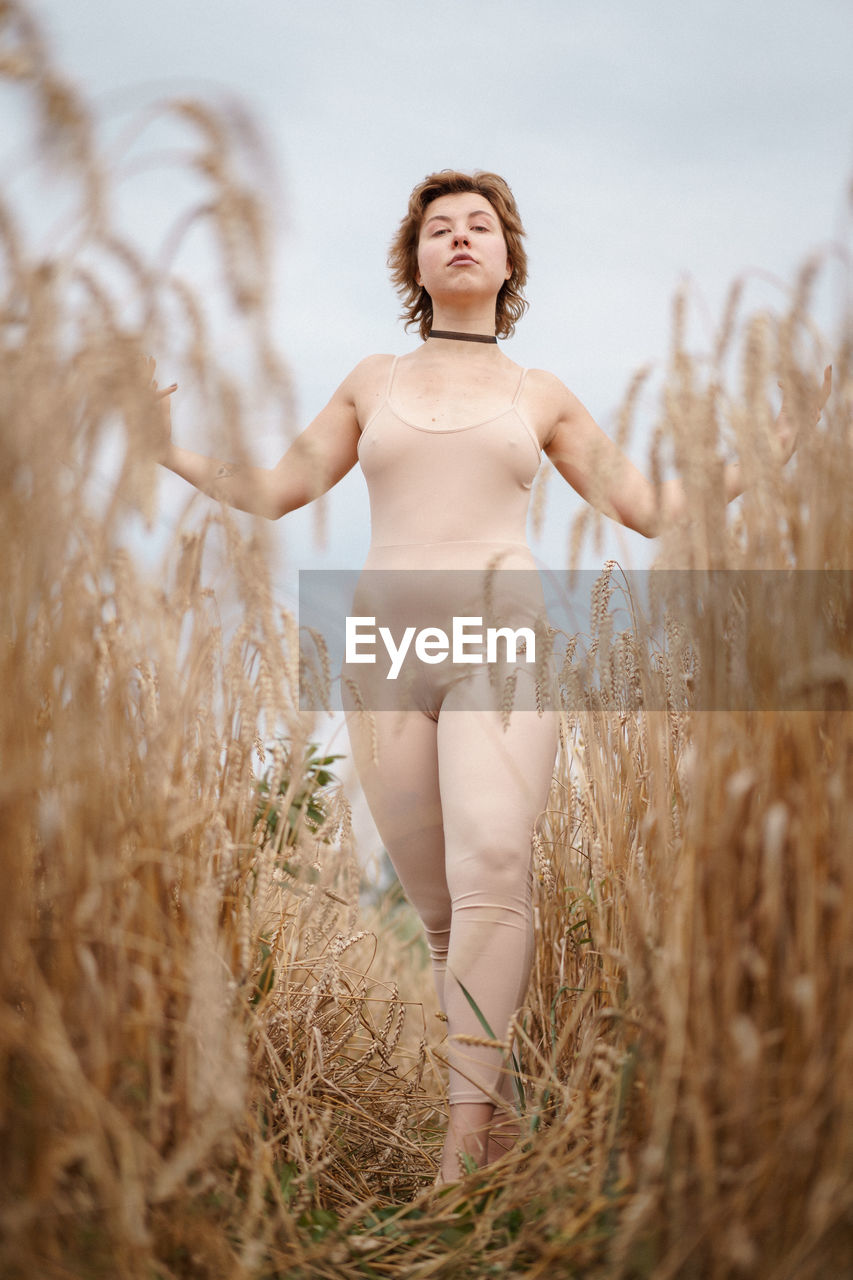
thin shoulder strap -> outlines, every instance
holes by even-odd
[[[519,382],[512,404],[516,410],[519,420],[522,424],[527,432],[536,450],[537,454],[541,457],[542,445],[537,436],[526,415],[518,406],[518,402],[521,396],[528,371],[526,367],[522,372]]]
[[[387,402],[390,397],[391,390],[399,357],[394,355],[390,368],[383,400]]]
[[[388,402],[395,373],[397,364],[399,357],[395,356],[391,363],[383,397],[368,420],[360,432],[362,437],[374,420]]]

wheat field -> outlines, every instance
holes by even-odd
[[[661,569],[755,571],[757,597],[703,609],[665,598],[617,631],[609,606],[628,590],[618,566],[604,565],[594,587],[589,636],[555,636],[564,702],[561,750],[548,809],[535,836],[536,950],[533,980],[516,1028],[523,1138],[503,1160],[437,1192],[431,1189],[444,1124],[443,1026],[430,1001],[427,955],[406,902],[365,885],[334,763],[316,756],[313,718],[299,709],[296,621],[275,601],[268,542],[212,505],[189,504],[156,566],[139,561],[131,532],[156,509],[155,418],[145,357],[168,349],[237,453],[245,434],[241,397],[206,326],[203,302],[185,281],[123,240],[111,219],[111,176],[90,110],[53,64],[24,6],[0,3],[1,76],[41,120],[39,161],[74,195],[72,230],[49,256],[35,250],[10,201],[0,194],[1,721],[0,734],[0,1273],[9,1280],[226,1278],[555,1277],[835,1280],[853,1269],[853,601],[848,580],[853,526],[853,316],[847,309],[833,334],[818,333],[809,309],[816,285],[829,271],[850,284],[844,254],[808,261],[779,312],[750,314],[736,284],[709,352],[688,352],[680,299],[651,467],[670,461],[687,485],[691,522],[660,539]],[[201,218],[220,255],[223,282],[264,396],[287,404],[288,374],[267,329],[265,208],[240,177],[241,130],[210,106],[178,100],[161,109],[186,134],[186,165],[206,190]],[[778,379],[803,427],[799,451],[785,468],[772,449],[772,400]],[[727,515],[717,478],[729,452],[746,466],[751,489]],[[811,426],[811,398],[828,361],[835,381],[819,425]],[[627,393],[622,425],[628,431],[640,379]],[[106,451],[114,461],[109,489],[97,484]],[[578,519],[573,545],[589,532],[592,513]]]

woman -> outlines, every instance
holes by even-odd
[[[423,345],[399,358],[374,354],[355,367],[316,418],[273,468],[237,467],[166,445],[162,463],[200,489],[239,508],[275,519],[321,496],[360,461],[370,490],[372,539],[366,570],[489,572],[492,568],[533,569],[525,528],[530,489],[543,449],[562,476],[585,498],[630,528],[650,537],[684,510],[684,491],[676,479],[656,490],[604,434],[574,395],[550,372],[520,369],[497,345],[525,310],[526,260],[521,222],[510,188],[497,174],[444,171],[417,185],[388,257],[409,324],[418,324]],[[348,716],[356,765],[380,834],[406,892],[424,922],[450,1039],[450,1118],[438,1180],[458,1178],[461,1153],[483,1165],[499,1155],[510,1090],[500,1052],[464,1041],[465,1036],[483,1040],[483,1021],[501,1038],[525,996],[533,950],[529,858],[533,823],[546,802],[557,743],[556,713],[546,705],[499,707],[480,695],[486,687],[481,670],[447,676],[429,661],[422,686],[403,710],[376,710],[368,727],[353,695]],[[727,501],[742,491],[736,464],[724,472]],[[368,576],[366,609],[377,607]],[[392,592],[400,622],[407,621],[396,591]],[[174,386],[160,393],[166,406]]]

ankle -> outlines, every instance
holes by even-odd
[[[440,1176],[447,1181],[453,1181],[467,1173],[488,1163],[490,1129],[495,1107],[490,1103],[462,1103],[451,1105],[447,1133],[441,1159]]]
[[[497,1111],[490,1128],[488,1145],[487,1162],[490,1164],[499,1159],[513,1149],[521,1135],[521,1123],[519,1115],[513,1111]]]

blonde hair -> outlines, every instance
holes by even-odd
[[[505,239],[512,272],[501,288],[496,302],[496,334],[500,337],[512,336],[517,321],[529,306],[522,292],[527,279],[527,256],[522,241],[524,230],[511,189],[503,178],[492,172],[476,171],[472,174],[446,169],[428,176],[415,187],[409,199],[408,209],[390,246],[388,260],[392,281],[404,304],[402,315],[407,330],[417,323],[421,338],[427,339],[433,316],[432,301],[425,288],[417,283],[419,237],[426,210],[430,203],[443,195],[473,192],[485,197],[498,215]]]

